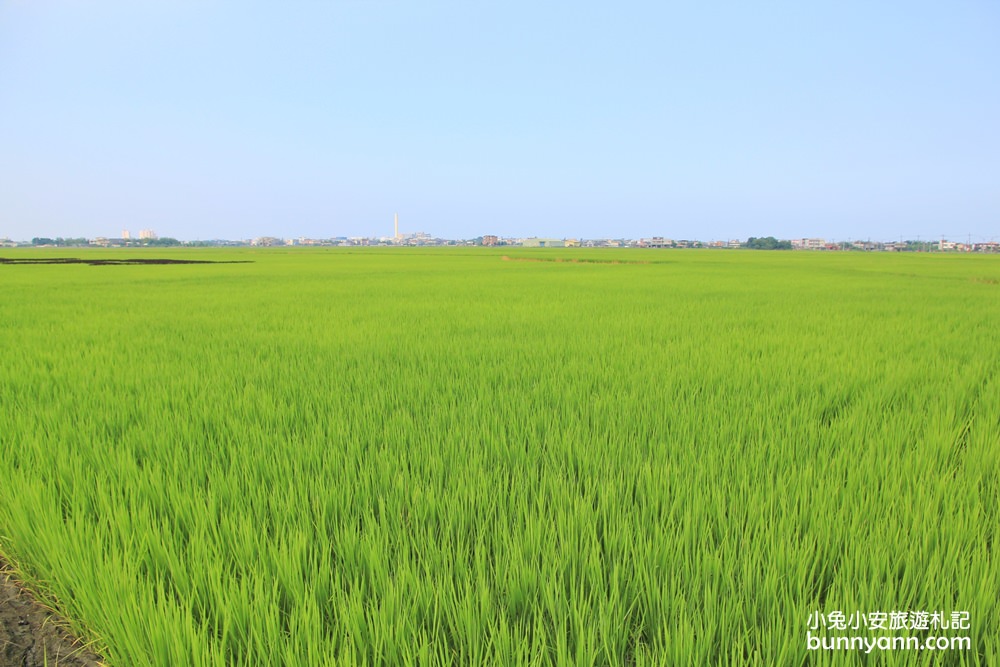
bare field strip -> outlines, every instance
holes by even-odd
[[[100,658],[70,633],[64,620],[59,618],[51,609],[37,600],[34,595],[12,576],[12,568],[0,557],[0,667],[46,667],[50,665],[64,667],[101,667]]]

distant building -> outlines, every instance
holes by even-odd
[[[154,240],[158,238],[155,232],[149,229],[139,231],[139,240]]]
[[[482,238],[482,246],[495,246],[499,244],[499,238],[494,235],[484,235]]]
[[[562,239],[540,238],[527,238],[522,241],[522,247],[565,247],[565,243]]]
[[[122,230],[121,234],[121,238],[124,240],[129,240],[130,238],[130,234],[129,230]]]

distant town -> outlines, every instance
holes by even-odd
[[[422,232],[400,234],[397,230],[393,236],[372,237],[286,238],[268,236],[238,240],[221,239],[184,241],[169,237],[160,237],[154,230],[146,229],[135,235],[124,229],[118,237],[72,238],[35,237],[28,241],[15,241],[0,237],[0,247],[90,247],[113,248],[162,247],[266,247],[289,246],[342,247],[369,246],[508,246],[543,248],[679,248],[747,249],[780,250],[899,252],[967,252],[990,253],[1000,252],[1000,241],[983,242],[940,240],[871,241],[867,240],[831,241],[819,238],[779,239],[772,237],[751,237],[745,240],[736,239],[706,241],[668,238],[657,236],[637,239],[621,238],[598,238],[592,239],[525,237],[507,237],[488,234],[469,239],[445,239]]]

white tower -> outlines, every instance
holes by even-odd
[[[399,238],[398,217],[398,213],[397,213],[395,214],[394,215],[394,239],[398,240]]]

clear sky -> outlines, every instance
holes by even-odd
[[[661,236],[709,240],[763,236],[890,240],[904,238],[1000,239],[1000,4],[993,0],[640,1],[302,0],[279,2],[192,0],[0,0],[0,237],[111,236],[146,228],[179,239],[390,235],[396,211],[403,230],[459,239],[486,234],[595,238]]]

